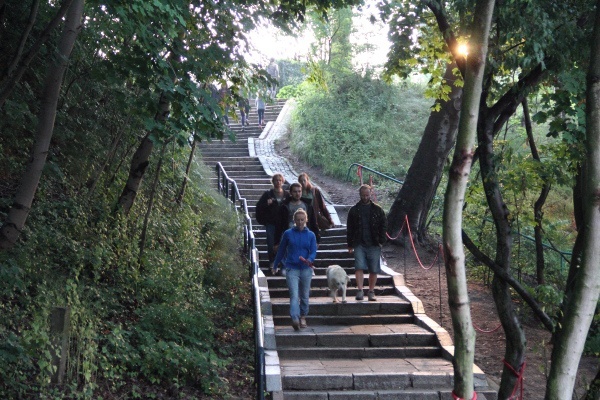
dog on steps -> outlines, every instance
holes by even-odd
[[[338,302],[337,296],[338,290],[342,290],[342,303],[346,303],[346,293],[347,285],[350,281],[350,279],[345,271],[341,266],[337,265],[330,265],[327,269],[326,273],[329,291],[329,295],[333,298],[333,302],[336,303]]]

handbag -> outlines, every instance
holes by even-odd
[[[331,228],[332,226],[328,218],[323,215],[320,210],[317,204],[318,199],[319,200],[320,196],[317,196],[315,191],[313,189],[313,199],[312,203],[317,222],[317,224],[320,230],[326,230]]]

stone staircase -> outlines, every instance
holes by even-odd
[[[316,269],[311,286],[310,309],[307,319],[308,327],[297,332],[292,328],[289,313],[289,296],[284,277],[269,275],[265,231],[253,218],[261,269],[268,286],[261,294],[265,325],[266,347],[269,353],[267,387],[274,399],[333,400],[351,399],[452,400],[453,375],[452,358],[454,348],[447,332],[424,314],[422,304],[405,285],[401,275],[384,266],[375,289],[378,301],[355,301],[356,285],[353,269],[353,257],[347,252],[345,227],[339,226],[323,232],[315,263]],[[236,180],[241,196],[247,199],[250,215],[254,216],[254,206],[263,192],[271,187],[270,177],[264,170],[285,172],[268,164],[269,158],[254,157],[253,139],[262,133],[255,124],[245,128],[242,133],[240,124],[232,124],[231,128],[236,134],[236,142],[206,142],[201,144],[200,151],[204,162],[211,167],[220,161],[229,176]],[[344,268],[352,280],[347,291],[347,303],[334,303],[328,295],[325,271],[330,264],[337,264]],[[496,399],[497,388],[489,385],[484,373],[474,365],[477,399]],[[267,105],[266,121],[274,121],[283,104]],[[364,286],[369,287],[366,274]],[[290,177],[293,170],[283,174]]]

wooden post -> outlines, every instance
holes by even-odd
[[[51,381],[53,384],[62,385],[66,370],[66,366],[69,342],[70,326],[70,308],[68,307],[54,307],[52,311],[50,320],[51,326],[51,341],[53,349],[60,349],[60,351],[54,352],[53,357],[52,364],[55,368],[55,371],[52,376]]]

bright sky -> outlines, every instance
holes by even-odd
[[[306,33],[301,37],[287,36],[272,26],[263,26],[253,31],[248,35],[255,50],[246,58],[251,62],[257,62],[266,66],[270,58],[283,59],[301,58],[305,60],[310,48],[310,44],[315,41],[312,32]],[[385,63],[390,44],[387,38],[388,27],[380,22],[374,25],[369,22],[370,13],[378,14],[374,5],[368,5],[364,7],[360,16],[354,18],[353,23],[354,28],[357,32],[352,35],[350,39],[353,45],[371,44],[374,48],[367,53],[357,54],[353,62],[358,71],[366,66],[373,67],[381,66]]]

